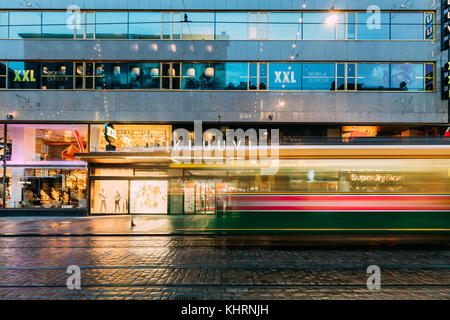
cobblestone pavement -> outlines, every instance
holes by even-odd
[[[104,237],[0,237],[0,299],[206,299],[450,299],[450,248],[359,248],[355,249],[288,247],[267,246],[254,240],[249,247],[243,242],[236,245],[223,245],[223,239],[203,236]],[[367,266],[376,264],[382,269],[382,290],[367,290]],[[81,290],[68,290],[65,285],[68,275],[65,270],[71,265],[77,265],[82,269]]]

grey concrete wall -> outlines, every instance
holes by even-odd
[[[71,5],[77,5],[82,9],[108,9],[112,10],[117,9],[184,10],[298,10],[302,9],[303,0],[0,0],[0,7],[12,9],[64,9]],[[342,9],[365,10],[367,7],[374,4],[378,5],[383,10],[393,9],[402,10],[413,10],[430,9],[434,5],[439,4],[441,0],[378,0],[376,1],[370,0],[332,0],[306,0],[307,5],[306,10],[328,10],[335,2],[335,9]]]
[[[378,123],[447,123],[447,105],[440,102],[439,95],[432,93],[367,93],[357,92],[353,93],[319,92],[284,93],[268,92],[160,92],[116,92],[49,91],[45,92],[33,91],[9,91],[0,93],[0,117],[4,119],[9,111],[15,114],[14,120],[63,121],[190,121],[198,120],[209,121],[218,121],[220,116],[222,121],[253,122],[258,121],[269,122],[268,115],[274,110],[274,122]],[[279,98],[282,102],[279,107],[274,108]]]
[[[19,60],[23,59],[34,60],[113,60],[117,61],[128,60],[157,61],[180,60],[191,61],[290,61],[293,41],[226,41],[150,40],[139,41],[133,40],[0,40],[0,60]],[[440,43],[424,41],[298,41],[295,53],[300,52],[295,61],[433,61],[440,57]]]

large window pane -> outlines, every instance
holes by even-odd
[[[301,63],[295,63],[291,64],[289,63],[270,63],[269,66],[270,73],[269,74],[269,90],[301,90]]]
[[[7,20],[7,12],[0,12],[0,39],[3,39],[8,37],[7,28],[8,21]]]
[[[49,12],[45,11],[47,12],[43,12],[42,21],[43,24],[42,29],[42,38],[53,38],[57,39],[70,38],[74,39],[74,29],[75,25],[71,25],[69,29],[67,24],[67,20],[70,16],[65,12]],[[72,23],[76,23],[75,21]]]
[[[87,208],[86,197],[86,192],[87,170],[83,169],[73,169],[33,168],[7,168],[7,208],[14,208]]]
[[[331,20],[332,23],[327,23],[331,21],[329,20],[335,18],[333,17],[330,18],[330,13],[317,13],[305,12],[303,15],[303,40],[336,40],[336,25],[335,21]]]
[[[10,61],[8,64],[8,88],[13,89],[40,89],[40,62],[28,62]]]
[[[127,73],[128,65],[125,63],[96,63],[96,86],[95,84],[97,90],[108,89],[125,89],[128,87],[127,80]]]
[[[8,127],[8,139],[11,139],[12,149],[11,161],[7,161],[7,165],[12,164],[28,164],[36,162],[49,162],[74,161],[79,162],[74,155],[87,147],[87,125],[50,125],[28,124],[10,124]],[[76,136],[77,131],[80,137],[80,142]]]
[[[393,90],[410,91],[424,91],[424,64],[415,64],[404,63],[400,64],[391,64],[391,86]]]
[[[424,40],[425,34],[424,17],[424,13],[393,12],[391,15],[391,40]]]
[[[192,40],[214,40],[214,13],[205,13],[193,12],[185,13],[189,22],[182,23],[183,33],[183,39]],[[186,18],[186,16],[182,18]]]
[[[389,90],[389,64],[373,63],[358,63],[357,66],[357,73],[358,77],[357,81],[358,83],[358,90]]]
[[[362,40],[387,40],[390,38],[390,34],[389,30],[390,28],[389,24],[390,20],[390,14],[385,12],[377,13],[371,13],[357,12],[357,39]]]
[[[95,35],[97,39],[128,39],[128,12],[96,12],[96,18],[95,25],[96,35]]]
[[[42,75],[41,84],[41,88],[45,90],[46,89],[73,89],[73,62],[66,62],[52,63],[44,62],[42,65],[41,77]]]
[[[110,213],[111,214],[124,214],[128,213],[128,193],[129,183],[128,181],[100,180],[96,180],[91,183],[91,213],[104,214]]]
[[[167,208],[168,200],[168,181],[130,181],[130,214],[151,213],[157,213],[164,214],[168,212]]]
[[[42,13],[33,11],[19,12],[13,12],[9,12],[9,38],[14,39],[39,38],[41,37],[41,19]]]
[[[0,62],[0,89],[5,89],[6,87],[6,83],[7,69],[6,62]]]
[[[161,12],[129,12],[129,31],[131,39],[161,39]]]
[[[129,81],[129,89],[160,89],[160,63],[129,63],[129,76],[128,74]]]
[[[215,72],[216,74],[216,90],[247,90],[248,74],[248,63],[225,63],[221,64],[217,64]]]
[[[303,63],[302,80],[302,90],[311,90],[313,91],[318,90],[323,91],[330,90],[334,90],[335,84],[335,63]]]
[[[182,89],[191,90],[215,90],[215,64],[199,63],[182,63]]]
[[[247,23],[248,15],[247,13],[225,13],[217,12],[216,15],[216,40],[247,40],[248,36],[248,27]]]
[[[288,40],[301,39],[302,32],[300,19],[302,18],[302,13],[299,12],[295,13],[280,13],[274,12],[270,14],[269,40]],[[299,32],[299,36],[297,36],[297,32]]]

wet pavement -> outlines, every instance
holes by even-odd
[[[221,236],[66,236],[16,237],[0,237],[0,299],[164,299],[168,300],[237,299],[450,299],[450,248],[401,248],[397,247],[315,248],[300,246],[278,246],[264,238],[246,241],[244,237],[239,239]],[[65,284],[69,275],[65,272],[70,264],[81,267],[81,290],[68,290]],[[369,290],[366,285],[367,277],[366,269],[371,265],[378,265],[381,269],[381,290]]]

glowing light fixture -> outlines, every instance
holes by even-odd
[[[206,67],[205,74],[208,77],[213,77],[214,75],[214,68],[210,67],[208,67],[207,69]]]
[[[196,72],[194,68],[191,68],[187,69],[187,75],[190,77],[194,78],[196,73]]]

